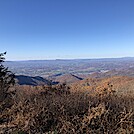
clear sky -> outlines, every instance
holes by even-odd
[[[0,52],[7,51],[7,60],[17,60],[40,59],[66,59],[89,58],[116,57],[125,57],[134,56],[134,0],[0,0]]]

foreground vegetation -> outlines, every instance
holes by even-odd
[[[13,82],[13,74],[7,70],[5,70],[5,75],[2,74],[3,71],[1,69],[1,79],[0,84],[3,85],[3,80],[5,80],[5,89],[1,86],[0,91],[1,89],[0,112],[0,133],[4,133],[21,134],[44,134],[42,133],[51,134],[112,134],[134,134],[134,97],[132,93],[125,94],[125,92],[121,94],[117,93],[111,84],[107,83],[104,87],[95,87],[91,90],[89,85],[83,89],[79,89],[75,90],[76,87],[69,87],[65,84],[63,84],[52,86],[39,86],[35,87],[29,86],[12,86]],[[9,75],[8,80],[4,77]]]
[[[115,92],[106,89],[100,94],[91,95],[83,92],[78,91],[72,92],[64,85],[60,85],[52,87],[40,87],[40,89],[34,87],[16,89],[16,92],[10,98],[6,97],[4,101],[0,103],[0,132],[3,133],[62,133],[60,134],[72,133],[76,134],[77,133],[81,134],[82,133],[110,133],[108,134],[117,133],[122,133],[126,134],[126,133],[130,134],[134,133],[134,101],[133,96],[129,95],[119,96],[115,95]],[[13,94],[12,91],[8,93]]]

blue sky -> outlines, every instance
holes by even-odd
[[[7,51],[7,60],[17,60],[40,59],[66,59],[89,58],[116,57],[125,57],[134,56],[134,0],[0,0],[0,52]]]

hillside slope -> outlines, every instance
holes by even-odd
[[[30,85],[34,86],[41,85],[49,85],[52,83],[50,81],[43,78],[39,76],[33,77],[22,75],[17,75],[16,78],[16,82],[20,85]]]
[[[80,81],[82,80],[82,78],[77,76],[70,73],[68,74],[66,74],[55,77],[55,81],[61,83],[67,83],[68,84]]]
[[[72,90],[85,91],[85,90],[88,91],[97,92],[95,91],[100,92],[104,89],[106,89],[112,87],[112,89],[116,91],[118,93],[126,94],[131,93],[129,94],[134,93],[134,79],[133,77],[121,76],[112,76],[114,77],[104,78],[88,78],[71,84],[71,88]]]

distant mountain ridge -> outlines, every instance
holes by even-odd
[[[41,85],[50,85],[51,83],[52,82],[48,80],[43,78],[44,77],[36,76],[34,77],[22,75],[16,75],[15,78],[16,78],[16,82],[20,85],[30,85],[34,86]]]
[[[114,57],[116,58],[94,58],[80,59],[50,59],[46,60],[48,59],[40,60],[8,60],[5,62],[41,62],[46,61],[47,62],[60,61],[78,61],[91,60],[96,60],[94,61],[99,60],[103,60],[101,61],[106,60],[122,60],[126,59],[127,60],[131,59],[134,60],[134,57],[116,57],[118,58]]]
[[[33,76],[18,75],[15,76],[16,82],[17,84],[22,85],[29,85],[33,86],[44,85],[52,85],[50,84],[54,85],[52,84],[64,83],[68,84],[76,82],[83,80],[83,78],[77,76],[70,73],[69,74],[65,74],[61,75],[62,74],[56,75],[54,75],[51,79],[51,77],[47,79],[39,76],[31,77]]]

